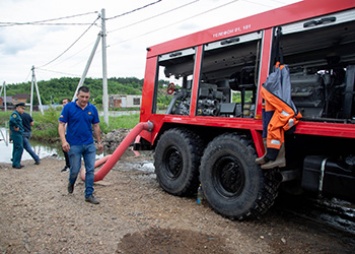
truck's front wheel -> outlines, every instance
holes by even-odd
[[[195,192],[198,185],[198,169],[201,156],[202,142],[199,136],[192,132],[186,129],[176,129],[167,130],[159,139],[154,154],[154,160],[155,172],[157,176],[157,179],[161,187],[168,193],[179,196],[186,196]]]
[[[264,172],[259,168],[255,162],[255,152],[249,142],[235,134],[224,134],[211,141],[205,151],[201,160],[200,173],[200,179],[205,196],[208,202],[213,209],[224,216],[233,219],[243,219],[247,217],[256,217],[265,212],[272,205],[277,194],[278,181],[271,175],[273,171]]]

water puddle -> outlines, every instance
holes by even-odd
[[[290,196],[284,193],[281,193],[278,198],[275,207],[284,211],[286,211],[293,215],[318,223],[323,224],[341,231],[355,235],[355,203],[334,198],[328,198],[320,196],[310,195]],[[355,242],[353,239],[353,245]]]
[[[128,148],[122,156],[120,161],[116,162],[123,165],[119,168],[125,169],[128,168],[143,171],[149,173],[154,173],[154,168],[153,163],[149,159],[145,160],[138,160],[138,162],[134,160],[130,159],[130,157],[140,157],[147,158],[147,152],[136,152],[132,151],[132,148]],[[63,152],[59,143],[52,144],[31,140],[30,142],[35,153],[42,159],[48,157],[55,157],[60,160],[64,160]],[[0,139],[0,163],[11,163],[13,144],[9,142],[8,131],[7,133],[6,129],[1,128]],[[106,150],[102,153],[96,155],[96,159],[99,159],[105,156],[114,152],[113,150]],[[22,161],[33,160],[31,156],[24,150],[22,157]],[[129,159],[126,161],[127,157]]]
[[[64,156],[61,148],[60,143],[49,144],[49,143],[40,142],[33,140],[29,140],[35,153],[42,159],[48,157],[56,157],[64,160]],[[0,163],[11,163],[12,154],[13,146],[12,142],[9,142],[9,134],[7,130],[1,127],[0,132]],[[22,157],[22,161],[33,160],[29,153],[24,149]],[[97,154],[97,159],[101,158],[109,153],[105,152],[101,154]]]
[[[58,156],[59,158],[63,158],[63,154],[59,147],[56,147],[56,145],[44,145],[34,141],[31,141],[31,144],[35,152],[41,159],[46,157],[53,156]],[[3,140],[1,141],[0,142],[0,163],[11,163],[13,144],[11,143],[7,143]],[[24,150],[22,157],[23,162],[24,161],[29,160],[33,160],[31,156]]]

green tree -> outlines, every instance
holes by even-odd
[[[75,92],[80,79],[79,78],[64,77],[57,79],[52,79],[45,81],[41,81],[37,82],[42,104],[49,104],[52,102],[60,104],[63,98],[72,98]],[[143,79],[134,78],[134,77],[127,78],[108,78],[108,93],[113,94],[128,95],[126,94],[139,95],[142,91]],[[86,78],[84,84],[90,88],[92,101],[95,104],[102,104],[102,79],[98,79]],[[6,88],[8,96],[13,96],[19,94],[26,94],[30,95],[31,91],[31,82],[23,82],[25,83],[11,84],[7,84]],[[33,97],[35,106],[39,104],[36,92],[35,88]]]

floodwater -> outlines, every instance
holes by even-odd
[[[42,159],[48,157],[55,157],[61,160],[64,160],[64,156],[61,148],[60,143],[52,144],[45,143],[32,140],[30,142],[35,153]],[[13,145],[9,142],[8,131],[4,128],[0,128],[0,163],[11,163]],[[148,172],[154,172],[154,167],[152,161],[146,161],[142,163],[126,162],[122,166],[125,168],[132,168],[143,171]],[[128,148],[121,158],[127,157],[144,156],[144,151],[140,152],[133,152],[131,148]],[[115,151],[109,150],[105,150],[100,154],[96,154],[96,159],[99,159],[109,154],[111,154]],[[22,156],[22,161],[30,160],[34,160],[25,149]]]
[[[47,144],[45,145],[31,140],[31,144],[35,152],[41,159],[46,157],[53,156],[60,158],[64,158],[63,155],[62,150],[61,152],[60,147],[55,147],[59,145],[53,145]],[[1,136],[0,147],[0,163],[11,163],[13,145],[7,141],[10,139],[4,140]],[[31,156],[24,150],[22,157],[22,161],[31,160],[33,160]]]
[[[44,143],[38,142],[32,139],[30,142],[35,153],[42,159],[46,157],[56,157],[59,159],[65,159],[59,143],[53,144]],[[0,128],[0,163],[11,163],[13,144],[9,142],[9,135],[7,129],[3,128]],[[24,150],[22,157],[22,161],[33,160],[33,159],[28,152]],[[105,154],[105,152],[97,155],[97,158],[102,158]]]

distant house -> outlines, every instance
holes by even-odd
[[[26,103],[29,98],[29,95],[27,94],[18,94],[14,96],[12,96],[12,104],[15,105],[22,102],[25,103]]]
[[[6,101],[7,105],[13,105],[13,97],[11,96],[6,96]],[[3,103],[5,103],[5,99],[4,97],[0,97],[0,105],[2,106],[6,105]]]
[[[111,95],[109,98],[109,107],[114,108],[138,108],[141,106],[141,102],[142,96],[140,95]]]
[[[6,100],[7,106],[9,109],[12,108],[14,108],[15,105],[22,102],[26,104],[27,100],[28,100],[29,96],[28,94],[18,94],[14,96],[6,96]],[[4,104],[5,102],[4,97],[0,97],[0,107],[3,109],[5,105]]]

